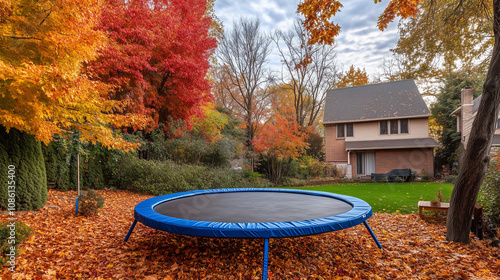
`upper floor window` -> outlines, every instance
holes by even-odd
[[[352,123],[349,123],[345,124],[337,124],[337,138],[353,137],[353,125]]]
[[[380,130],[380,134],[383,135],[394,134],[398,134],[409,133],[409,120],[407,119],[402,119],[400,120],[380,121],[379,124]]]

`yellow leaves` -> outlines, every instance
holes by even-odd
[[[349,69],[349,70],[344,73],[342,73],[340,80],[335,86],[337,88],[350,87],[354,86],[365,85],[369,83],[369,80],[368,75],[364,69],[362,70],[358,68],[356,68],[352,64]]]
[[[96,56],[97,47],[106,43],[105,33],[94,30],[98,22],[101,8],[98,0],[86,0],[32,1],[16,0],[11,3],[15,8],[6,23],[0,26],[0,88],[0,124],[8,129],[15,128],[34,135],[37,140],[49,143],[54,135],[71,133],[77,130],[82,134],[81,140],[101,143],[106,146],[126,150],[134,149],[138,145],[129,143],[113,134],[111,127],[118,127],[137,123],[140,128],[147,126],[150,120],[142,116],[118,116],[115,112],[121,108],[121,103],[105,99],[109,89],[106,85],[91,80],[82,73],[82,63],[92,59]]]

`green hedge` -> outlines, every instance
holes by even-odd
[[[117,188],[158,195],[184,191],[200,189],[223,188],[260,187],[266,187],[271,185],[265,180],[257,179],[247,172],[241,171],[237,171],[227,168],[216,168],[204,166],[183,164],[176,164],[170,161],[151,161],[140,159],[132,155],[124,155],[114,159],[110,165],[112,171],[111,176],[110,185]]]
[[[37,142],[33,136],[15,129],[11,129],[8,134],[4,127],[0,125],[0,206],[3,210],[8,208],[8,181],[14,181],[15,187],[15,196],[16,210],[35,210],[43,207],[47,200],[47,185],[45,163],[40,142]],[[10,179],[8,173],[10,165],[15,172]]]

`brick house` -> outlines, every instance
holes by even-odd
[[[472,127],[473,122],[477,113],[482,96],[481,95],[475,99],[473,99],[474,90],[471,88],[464,88],[461,92],[461,105],[456,110],[451,113],[451,115],[457,117],[457,132],[461,132],[461,140],[462,148],[466,149]],[[492,144],[492,149],[500,149],[500,113],[499,118],[497,122],[497,128],[494,134]]]
[[[326,161],[342,168],[348,178],[362,178],[373,173],[386,173],[394,169],[410,168],[419,175],[426,175],[433,176],[434,172],[433,159],[433,150],[440,145],[429,136],[428,120],[431,115],[413,79],[336,89],[332,89],[327,92],[324,114]]]

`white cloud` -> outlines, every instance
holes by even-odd
[[[338,63],[346,69],[352,64],[359,68],[364,68],[373,79],[379,72],[378,67],[385,56],[390,56],[390,49],[395,47],[398,39],[397,27],[396,23],[392,23],[386,31],[382,32],[376,26],[378,17],[386,7],[383,3],[375,4],[369,0],[344,0],[342,10],[332,19],[341,25],[341,34],[336,38],[338,55]],[[232,22],[244,18],[253,18],[258,17],[261,21],[261,27],[264,32],[274,32],[277,28],[284,31],[292,28],[294,20],[297,16],[296,11],[299,1],[279,0],[247,0],[241,1],[217,0],[215,4],[216,15],[222,20],[226,28],[231,28]],[[269,65],[275,67],[279,66],[279,58],[274,54]]]

